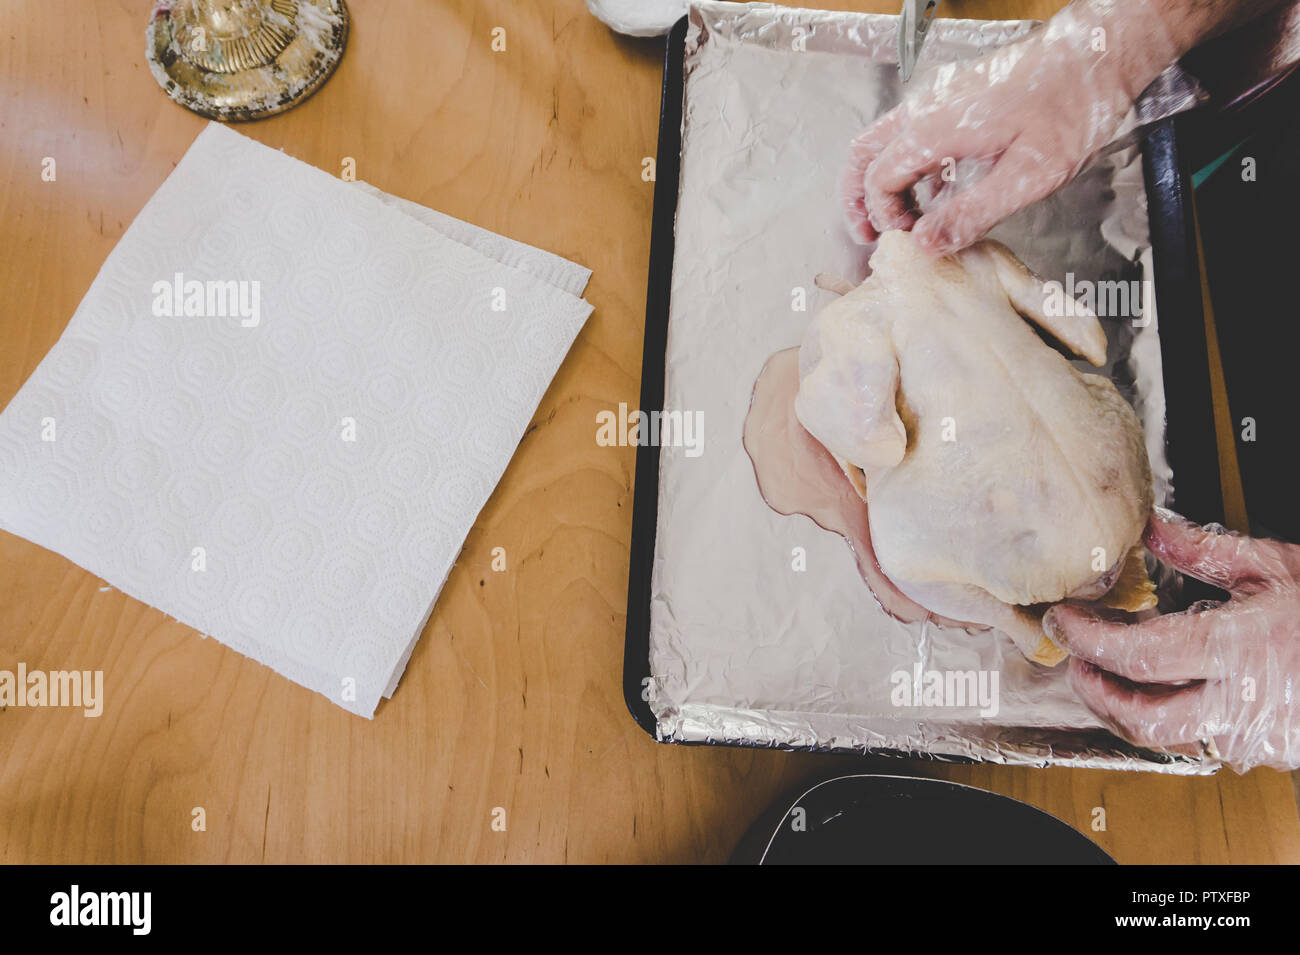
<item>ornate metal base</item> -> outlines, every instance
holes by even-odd
[[[349,14],[344,0],[157,0],[147,32],[147,55],[153,75],[173,100],[201,115],[224,121],[251,120],[285,111],[310,95],[329,77],[342,57],[349,30]]]

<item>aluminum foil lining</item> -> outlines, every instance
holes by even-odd
[[[798,345],[808,321],[832,297],[812,285],[818,272],[863,279],[871,249],[853,245],[841,221],[838,182],[851,136],[899,100],[895,17],[704,2],[692,6],[686,44],[682,154],[666,364],[665,409],[702,414],[704,451],[665,445],[660,452],[659,510],[652,587],[650,662],[658,736],[664,740],[919,754],[1037,765],[1069,765],[1196,774],[1214,772],[1219,763],[1199,751],[1175,753],[1134,748],[1116,737],[1072,694],[1063,667],[1048,669],[1028,663],[1005,636],[902,623],[883,613],[860,577],[844,541],[802,517],[776,515],[760,496],[740,437],[752,387],[765,361],[776,351]],[[1141,157],[1129,136],[1066,188],[1004,222],[993,233],[1047,280],[1143,281],[1151,264]],[[1165,452],[1163,379],[1153,295],[1146,294],[1142,317],[1104,320],[1110,344],[1107,373],[1136,408],[1146,431],[1158,503],[1169,501],[1173,479]],[[901,706],[891,699],[898,673],[925,676],[932,672],[980,675],[997,682],[996,713],[987,706]],[[941,19],[933,24],[917,66],[972,56],[1025,34],[1032,22]],[[1196,85],[1171,71],[1137,111],[1145,122],[1196,103]],[[807,295],[806,312],[792,309],[796,288]],[[802,548],[807,570],[794,570],[793,549]],[[1158,580],[1166,600],[1177,581]]]

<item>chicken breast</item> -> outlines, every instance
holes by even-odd
[[[1053,663],[1062,656],[1041,633],[1041,606],[1075,595],[1094,597],[1133,575],[1130,554],[1138,544],[1152,506],[1151,476],[1140,420],[1108,378],[1080,372],[1026,323],[1032,320],[1070,351],[1099,366],[1105,362],[1106,337],[1095,316],[1081,307],[1071,316],[1047,315],[1043,285],[1005,246],[987,240],[953,256],[933,258],[921,251],[909,233],[887,232],[871,259],[872,276],[817,315],[801,344],[795,412],[801,424],[840,462],[868,504],[871,539],[881,569],[904,594],[937,614],[997,627],[1008,633],[1029,657]]]

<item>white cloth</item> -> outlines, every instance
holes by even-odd
[[[561,361],[592,309],[580,297],[590,270],[357,183],[342,181],[215,123],[205,129],[112,251],[64,333],[0,417],[0,528],[56,551],[120,589],[361,715],[372,717],[381,695],[391,695],[473,522],[502,474]],[[196,316],[165,317],[175,298],[161,290],[190,282],[215,283],[258,283],[260,306],[223,318],[217,297],[195,297]]]

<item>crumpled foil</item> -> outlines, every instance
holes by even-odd
[[[667,740],[968,758],[1013,764],[1066,765],[1202,774],[1219,768],[1209,755],[1139,749],[1115,737],[1071,692],[1064,665],[1049,669],[1027,662],[1004,635],[902,623],[884,613],[859,575],[846,542],[804,517],[778,515],[763,501],[740,437],[755,379],[771,354],[798,344],[809,321],[832,297],[812,283],[823,272],[861,281],[871,249],[853,245],[841,221],[839,181],[850,138],[901,97],[896,60],[897,17],[704,2],[692,6],[686,44],[682,155],[666,364],[665,409],[703,413],[703,454],[681,447],[661,447],[657,535],[652,584],[650,667],[658,737]],[[1046,280],[1139,280],[1152,273],[1140,153],[1127,136],[1069,186],[1002,223],[993,233]],[[1110,343],[1106,373],[1133,404],[1144,424],[1159,504],[1169,500],[1173,481],[1165,451],[1161,356],[1152,296],[1145,295],[1143,318],[1103,320]],[[981,715],[979,707],[897,706],[891,699],[897,673],[916,674],[931,671],[997,674],[997,713]],[[931,27],[917,67],[971,56],[1024,34],[1032,22],[939,19]],[[1137,111],[1148,122],[1196,103],[1195,84],[1171,70]],[[795,548],[802,548],[807,570],[795,570]],[[1175,582],[1166,574],[1158,582],[1166,598]],[[807,297],[806,312],[794,309],[800,288]]]

